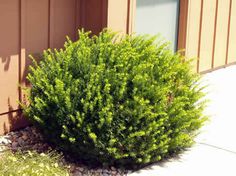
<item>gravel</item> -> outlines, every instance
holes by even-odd
[[[3,136],[0,136],[0,156],[4,151],[9,150],[15,151],[22,150],[35,150],[40,153],[48,151],[53,149],[43,140],[42,136],[39,132],[35,127],[31,126],[32,127],[27,127],[21,130],[13,132],[11,132]],[[84,165],[71,162],[64,159],[63,159],[62,163],[68,166],[69,166],[71,175],[74,176],[85,176],[83,175],[90,176],[121,176],[126,175],[132,171],[130,171],[118,169],[114,167],[107,168],[103,168],[91,169]]]

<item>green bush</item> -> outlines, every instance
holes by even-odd
[[[169,50],[168,44],[158,41],[155,37],[143,36],[119,36],[109,31],[102,31],[99,36],[89,37],[90,33],[79,32],[79,40],[75,42],[68,39],[63,50],[46,51],[41,62],[32,67],[28,79],[32,85],[29,96],[29,105],[24,108],[26,114],[42,131],[49,141],[66,151],[69,151],[88,162],[97,162],[105,164],[142,164],[157,161],[192,144],[193,137],[201,126],[204,120],[202,113],[204,103],[201,99],[203,94],[199,85],[199,76],[190,70],[189,62],[184,62],[184,58],[178,53],[174,54]]]
[[[69,176],[69,173],[67,168],[59,164],[60,155],[57,154],[53,152],[49,153],[43,153],[39,154],[35,152],[31,151],[26,151],[28,152],[16,152],[18,153],[6,152],[0,156],[0,176]]]

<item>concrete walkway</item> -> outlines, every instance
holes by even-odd
[[[176,158],[161,162],[147,167],[131,174],[131,176],[171,176],[236,176],[236,66],[230,66],[230,67],[222,69],[206,74],[203,79],[204,83],[209,85],[207,89],[208,93],[207,98],[211,100],[205,113],[210,116],[210,121],[201,130],[201,134],[196,139],[196,145],[186,151]]]

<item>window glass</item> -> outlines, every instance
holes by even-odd
[[[179,0],[137,0],[136,19],[136,29],[135,29],[137,34],[156,34],[160,33],[165,39],[171,42],[171,46],[173,50],[176,50],[177,46],[178,21],[179,9]]]

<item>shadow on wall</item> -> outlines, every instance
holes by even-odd
[[[12,58],[6,57],[0,57],[2,65],[3,63],[4,65],[4,71],[7,71],[9,68],[10,63],[11,59]]]
[[[0,60],[0,109],[0,115],[4,113],[18,109],[18,105],[17,101],[19,101],[20,94],[19,93],[19,77],[20,79],[19,73],[20,75],[19,66],[20,68],[19,59],[19,54],[16,52],[9,53],[5,54],[1,51]]]
[[[22,99],[24,95],[22,95],[19,85],[25,86],[29,86],[25,79],[28,73],[28,66],[33,62],[28,57],[22,58],[20,56],[20,50],[16,48],[7,48],[1,46],[0,51],[0,108],[0,135],[26,126],[30,124],[27,119],[24,118],[21,110],[20,110],[18,102]],[[35,54],[34,56],[38,62],[42,55],[39,54]],[[25,51],[25,49],[21,49],[21,51]]]
[[[30,123],[23,115],[22,111],[20,110],[14,110],[12,106],[10,106],[10,101],[8,98],[9,111],[6,113],[0,114],[0,135],[8,133],[9,131],[13,131],[24,127],[30,125]]]
[[[8,118],[7,116],[7,121],[3,122],[3,125],[1,127],[2,129],[0,130],[0,134],[5,134],[9,132],[10,131],[19,130],[17,129],[23,128],[29,125],[30,125],[30,123],[23,115],[21,110],[19,110],[15,112],[11,112],[7,114]],[[1,119],[1,115],[0,117]],[[2,119],[1,120],[2,122]]]
[[[47,0],[41,1],[0,0],[0,20],[1,24],[0,31],[0,133],[6,133],[9,129],[12,130],[20,127],[26,122],[20,122],[23,118],[22,113],[18,111],[19,107],[17,101],[18,101],[24,98],[18,85],[21,84],[28,86],[30,85],[25,79],[28,72],[28,67],[33,62],[28,57],[29,54],[34,53],[35,59],[39,61],[40,55],[35,53],[41,53],[43,49],[52,48],[58,48],[62,47],[66,39],[65,36],[68,35],[72,39],[77,39],[77,29],[84,27],[87,30],[91,30],[95,33],[99,33],[106,25],[106,3],[101,3],[100,1],[90,0],[69,0],[51,1]]]
[[[25,57],[20,57],[21,53],[17,50],[6,49],[3,53],[0,48],[0,108],[0,135],[7,133],[7,132],[16,130],[26,126],[30,124],[28,120],[23,117],[22,110],[20,110],[18,102],[21,101],[25,101],[25,97],[24,92],[21,92],[21,87],[18,85],[29,87],[30,83],[26,79],[27,74],[28,76],[29,70],[29,65],[32,65],[32,60],[28,57],[28,53],[26,49],[22,48],[21,51]],[[37,53],[31,54],[38,63],[42,58],[42,53]]]
[[[1,83],[0,88],[0,97],[1,95],[0,102],[0,135],[8,132],[13,131],[26,126],[30,124],[28,120],[25,118],[23,116],[22,110],[18,110],[20,109],[18,102],[21,100],[25,101],[25,95],[21,91],[19,85],[23,86],[30,86],[29,82],[25,80],[28,73],[28,66],[32,64],[32,60],[28,57],[22,59],[26,59],[23,66],[21,65],[23,64],[20,59],[19,54],[13,55],[5,55],[0,56],[0,83]],[[38,61],[42,58],[42,54],[36,53],[37,54],[32,54],[34,58]],[[15,54],[14,52],[10,54]]]
[[[0,44],[0,101],[0,135],[26,126],[30,124],[23,116],[19,106],[18,102],[23,100],[23,102],[25,98],[24,92],[21,91],[21,86],[25,87],[29,87],[30,83],[26,79],[29,72],[29,65],[32,65],[32,60],[28,56],[30,53],[34,57],[37,62],[41,61],[43,49],[35,53],[31,53],[25,48],[13,47],[7,48]],[[62,42],[64,43],[66,39]]]
[[[138,1],[137,6],[138,8],[141,7],[147,6],[160,5],[168,3],[172,3],[177,1],[175,0],[136,0]]]
[[[23,86],[25,86],[29,87],[30,85],[29,81],[26,79],[29,72],[29,66],[32,66],[33,65],[32,60],[30,57],[27,57],[25,60],[24,69],[22,71],[22,79],[20,81],[22,85],[23,83]],[[37,63],[40,62],[40,61],[43,57],[43,51],[40,53],[31,53],[30,55],[34,58]]]

